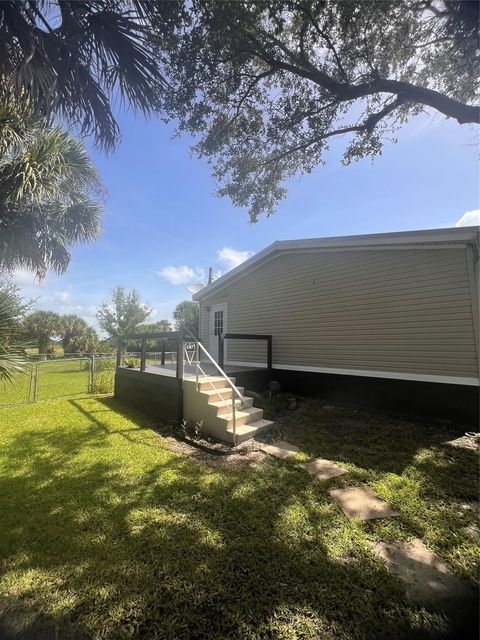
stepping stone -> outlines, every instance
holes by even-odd
[[[439,600],[460,600],[471,597],[474,590],[463,580],[452,574],[444,561],[427,548],[419,538],[411,541],[391,543],[377,542],[369,542],[374,552],[385,562],[387,569],[397,576],[404,582],[408,597],[413,601],[419,603],[429,603]]]
[[[279,458],[284,459],[299,452],[299,448],[296,446],[285,441],[278,441],[272,444],[261,444],[260,447],[263,451],[271,455]]]
[[[457,438],[453,440],[447,441],[444,444],[459,448],[470,450],[477,450],[480,446],[480,433],[472,432],[467,432],[461,437]]]
[[[318,458],[310,462],[300,464],[299,466],[310,474],[313,479],[321,481],[330,479],[347,473],[348,472],[329,460]]]
[[[371,489],[366,487],[352,487],[354,488],[338,489],[330,491],[330,495],[339,503],[343,511],[347,517],[365,520],[395,516],[399,514],[390,509],[388,505]]]

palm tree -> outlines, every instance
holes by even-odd
[[[95,351],[98,340],[95,330],[86,323],[83,319],[78,316],[73,314],[61,316],[60,321],[59,334],[61,338],[64,353],[77,353],[82,352],[86,353]]]
[[[0,381],[4,381],[11,382],[15,376],[23,371],[26,363],[25,348],[29,343],[19,337],[19,330],[20,322],[28,306],[21,300],[15,287],[4,282],[0,283]]]
[[[25,337],[38,346],[39,353],[43,354],[48,352],[52,338],[57,337],[60,332],[60,318],[56,313],[49,311],[36,311],[26,316],[23,322],[23,330]]]
[[[119,130],[111,109],[111,100],[117,98],[146,114],[157,110],[159,96],[167,86],[161,71],[161,60],[157,52],[158,38],[167,38],[185,10],[182,2],[173,2],[134,0],[91,0],[87,1],[43,0],[3,0],[0,4],[0,103],[7,104],[20,98],[28,100],[35,113],[48,116],[55,115],[70,123],[78,125],[83,133],[93,133],[101,146],[111,149],[119,139]]]
[[[41,279],[49,267],[61,273],[66,270],[70,261],[70,246],[75,243],[95,240],[100,232],[101,206],[98,201],[103,193],[97,172],[82,143],[57,127],[50,127],[47,120],[34,117],[29,109],[17,107],[0,109],[0,269],[9,270],[19,267],[32,269]]]

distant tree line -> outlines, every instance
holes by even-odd
[[[56,344],[62,347],[64,354],[99,353],[108,353],[114,351],[120,339],[132,334],[145,334],[170,332],[174,330],[182,330],[187,338],[198,337],[198,305],[191,301],[184,301],[178,304],[173,313],[175,324],[165,319],[150,323],[146,322],[154,310],[151,306],[142,302],[139,293],[135,290],[128,291],[120,286],[114,289],[110,298],[101,304],[97,310],[98,325],[109,336],[101,340],[94,328],[78,315],[72,314],[63,315],[47,310],[39,310],[27,313],[28,309],[18,298],[15,307],[16,313],[15,318],[20,324],[20,330],[16,332],[22,339],[24,345],[37,348],[39,354],[54,354]],[[153,339],[147,341],[147,350],[152,351],[161,351],[163,341]],[[140,351],[141,341],[132,340],[127,345],[127,351]],[[10,287],[9,295],[15,297],[15,287]]]
[[[53,353],[55,343],[62,346],[64,353],[91,353],[96,352],[99,346],[99,339],[95,330],[82,318],[75,314],[60,315],[51,311],[38,310],[29,314],[24,318],[21,329],[24,337],[32,347],[37,347],[39,354],[46,354]]]

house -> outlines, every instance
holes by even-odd
[[[218,359],[219,334],[268,334],[272,336],[272,372],[284,389],[299,393],[319,393],[330,400],[362,404],[458,419],[478,425],[479,374],[479,226],[276,242],[192,296],[200,304],[200,333],[202,344]],[[224,346],[224,364],[248,368],[265,366],[266,353],[264,341],[227,339]]]

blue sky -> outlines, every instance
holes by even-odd
[[[192,157],[189,148],[191,141],[188,137],[171,139],[173,129],[154,119],[147,120],[127,112],[119,117],[123,140],[115,153],[108,156],[98,151],[92,152],[107,190],[102,238],[94,244],[74,247],[69,271],[60,277],[50,272],[44,282],[36,283],[31,273],[16,271],[15,279],[27,297],[36,299],[35,307],[65,313],[77,313],[96,327],[95,310],[117,284],[138,289],[144,301],[155,307],[151,320],[170,318],[177,303],[190,297],[186,289],[190,282],[204,280],[209,266],[222,273],[276,240],[395,231],[454,226],[464,213],[479,208],[478,143],[474,129],[436,116],[424,115],[412,121],[399,132],[397,144],[386,144],[383,153],[372,162],[365,160],[344,168],[339,162],[346,140],[336,140],[327,157],[327,164],[311,174],[291,181],[288,194],[275,215],[250,225],[246,210],[234,208],[229,200],[214,197],[215,185],[206,162]]]

